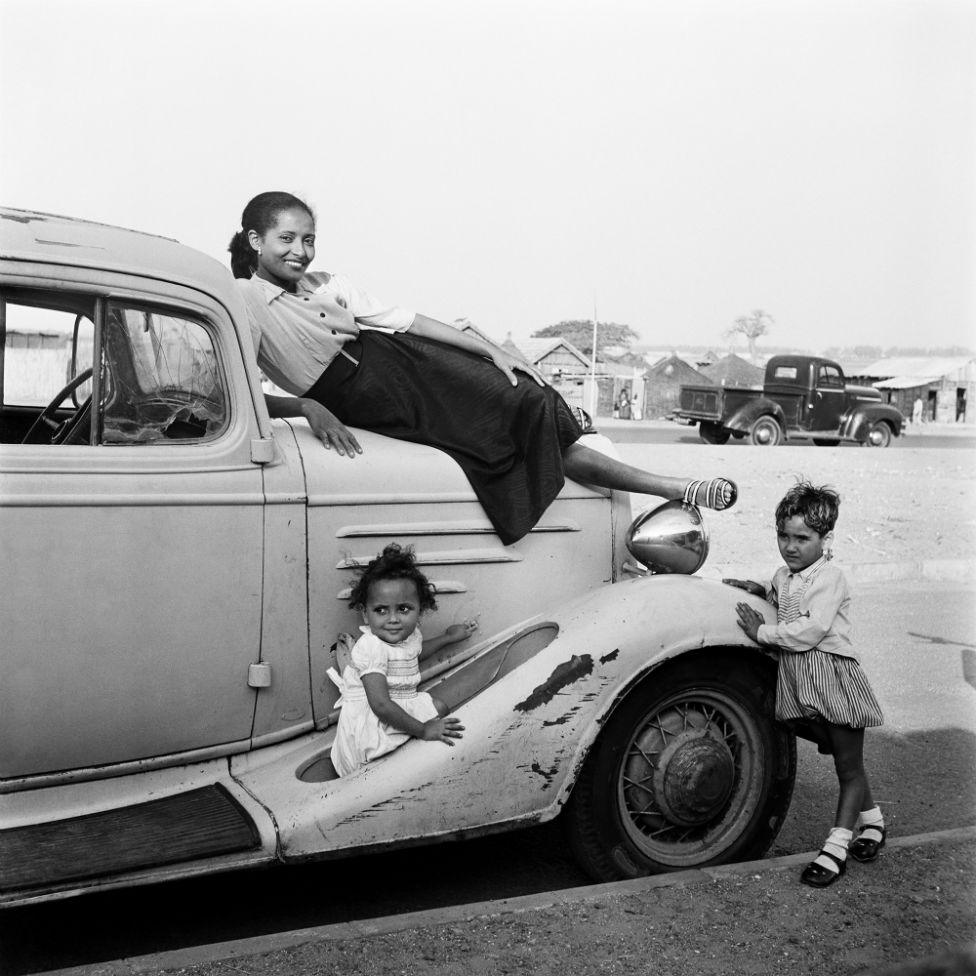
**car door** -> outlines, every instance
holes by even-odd
[[[817,367],[815,387],[811,397],[812,405],[809,416],[809,430],[814,431],[838,431],[839,419],[844,411],[845,387],[843,377],[836,366],[823,363]]]
[[[0,629],[3,633],[0,684],[0,779],[60,774],[189,753],[202,758],[245,747],[254,722],[255,692],[248,684],[248,665],[260,658],[263,508],[262,469],[250,459],[255,422],[232,324],[216,303],[191,289],[106,274],[101,289],[72,269],[76,282],[5,277],[2,289],[0,399]],[[79,324],[73,341],[65,336],[57,363],[57,339],[48,342],[49,355],[17,354],[17,336],[44,334],[37,321],[66,316]],[[68,379],[77,379],[76,388],[41,417],[39,403],[59,397]]]

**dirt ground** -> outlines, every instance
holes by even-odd
[[[842,882],[823,892],[796,884],[796,866],[656,888],[620,896],[600,895],[588,901],[513,914],[471,919],[461,924],[431,925],[370,937],[311,942],[295,948],[174,970],[186,976],[319,976],[326,973],[371,976],[467,976],[531,973],[535,976],[601,976],[632,974],[688,976],[972,976],[976,973],[976,952],[964,948],[976,939],[976,914],[972,890],[976,858],[976,840],[968,843],[891,848],[873,865],[854,865]],[[924,964],[900,969],[905,961],[922,959]]]
[[[727,566],[756,567],[756,573],[771,572],[779,563],[773,518],[777,502],[798,478],[832,486],[842,497],[833,550],[839,565],[976,559],[976,453],[966,447],[893,449],[784,447],[748,448],[741,446],[622,444],[617,447],[623,460],[662,473],[702,477],[726,476],[738,483],[739,502],[725,513],[705,512],[710,536],[710,556],[705,568]],[[634,495],[634,511],[660,503],[658,499]]]

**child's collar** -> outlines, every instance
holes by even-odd
[[[821,557],[804,569],[797,572],[788,574],[792,577],[798,577],[802,580],[805,581],[817,571],[825,565],[829,558],[828,554],[825,552]]]

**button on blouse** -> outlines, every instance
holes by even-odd
[[[406,331],[412,324],[416,315],[411,311],[386,304],[351,283],[346,276],[319,272],[304,275],[293,294],[262,278],[236,279],[236,283],[244,299],[258,364],[273,383],[296,396],[300,396],[313,386],[324,370],[345,345],[355,340],[361,328],[393,332]]]

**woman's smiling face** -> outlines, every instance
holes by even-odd
[[[262,236],[252,229],[247,237],[257,252],[257,275],[289,291],[294,291],[298,281],[303,277],[315,254],[315,226],[313,218],[306,210],[296,208],[279,212],[276,223]]]

